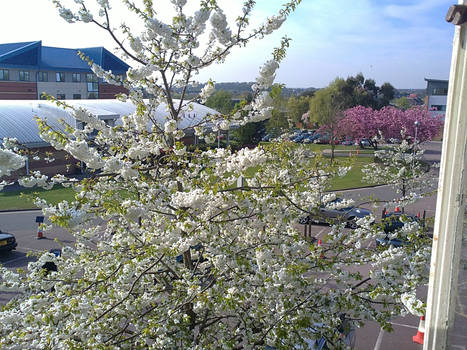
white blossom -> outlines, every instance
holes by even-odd
[[[12,171],[17,170],[21,168],[25,165],[25,157],[19,155],[8,149],[0,148],[0,177],[10,175]]]
[[[202,90],[200,94],[200,98],[203,103],[206,101],[209,96],[211,96],[215,89],[214,84],[210,79],[205,85]]]
[[[231,41],[232,35],[231,31],[228,27],[227,19],[224,13],[218,8],[210,17],[211,23],[213,27],[213,34],[221,44],[226,45]]]

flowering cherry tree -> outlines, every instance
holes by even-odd
[[[385,183],[390,184],[401,197],[396,199],[403,206],[406,201],[410,202],[417,198],[423,197],[423,191],[432,191],[435,179],[429,171],[429,164],[424,163],[422,159],[424,150],[412,146],[407,140],[403,131],[399,137],[403,137],[401,143],[394,145],[390,148],[383,150],[375,151],[376,162],[368,165],[363,170],[363,181],[370,181],[374,183]]]
[[[17,140],[10,138],[4,138],[2,144],[0,147],[0,179],[5,176],[9,176],[14,171],[24,167],[25,163],[25,158],[19,154],[18,149]],[[1,190],[8,183],[4,180],[0,182],[0,190]]]
[[[373,142],[375,147],[377,147],[377,141],[382,137],[387,140],[401,137],[400,133],[403,129],[407,140],[414,141],[416,135],[418,143],[431,140],[439,134],[443,124],[443,116],[433,116],[426,110],[422,107],[414,107],[404,110],[392,106],[385,107],[380,110],[374,110],[370,107],[356,106],[345,111],[345,117],[339,121],[338,128],[343,136],[353,137],[357,141],[366,138]]]
[[[92,175],[74,186],[76,200],[52,206],[40,200],[36,201],[50,221],[68,229],[77,242],[71,246],[63,246],[61,257],[45,252],[23,272],[1,268],[1,289],[21,293],[0,311],[0,349],[263,349],[268,345],[283,349],[305,344],[306,339],[323,336],[333,348],[343,347],[335,330],[340,325],[342,313],[357,321],[376,320],[385,328],[390,328],[389,319],[412,307],[423,308],[411,296],[418,285],[427,281],[425,270],[429,252],[426,242],[418,236],[416,222],[404,228],[404,233],[413,243],[400,248],[386,247],[375,249],[360,242],[373,239],[381,230],[372,224],[373,217],[359,219],[359,228],[348,231],[339,223],[331,227],[324,246],[316,247],[302,235],[296,219],[318,209],[319,204],[335,208],[349,205],[349,201],[334,203],[335,193],[325,193],[332,178],[344,175],[349,168],[328,165],[323,159],[285,142],[236,152],[220,148],[189,152],[180,140],[191,130],[207,143],[214,141],[217,130],[266,119],[271,113],[269,90],[289,41],[284,39],[272,58],[261,67],[253,89],[254,97],[251,104],[244,104],[231,115],[209,115],[187,128],[183,127],[184,113],[192,109],[193,100],[186,100],[184,93],[198,71],[224,59],[235,46],[241,47],[278,29],[300,1],[293,0],[259,26],[252,28],[249,23],[255,4],[252,0],[243,2],[243,10],[234,24],[229,24],[224,13],[215,0],[200,1],[200,8],[192,13],[185,9],[186,0],[170,0],[176,14],[168,24],[156,17],[156,3],[146,0],[139,4],[126,0],[121,2],[145,24],[145,30],[137,36],[124,24],[117,32],[111,23],[110,0],[95,0],[93,8],[84,0],[75,0],[72,8],[54,0],[61,15],[69,22],[91,22],[109,32],[125,56],[135,62],[124,81],[89,61],[95,74],[111,83],[124,85],[130,91],[118,98],[129,100],[137,107],[134,113],[123,117],[121,126],[109,126],[88,111],[57,103],[72,110],[75,118],[87,125],[81,130],[67,125],[65,133],[54,130],[43,120],[38,120],[42,138],[58,149],[67,151],[90,169]],[[35,174],[21,182],[46,186],[56,183],[70,184],[59,175],[51,179]],[[154,119],[154,112],[159,105],[166,108],[166,122],[159,125]],[[215,88],[211,80],[197,98],[204,101]],[[19,167],[20,160],[3,151],[12,161],[1,161]],[[173,99],[173,87],[182,88],[181,98]],[[315,334],[310,328],[317,322],[325,324]],[[46,263],[55,263],[56,271],[44,268]],[[369,270],[365,276],[355,266]],[[143,100],[143,89],[152,97]]]

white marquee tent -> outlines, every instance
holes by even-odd
[[[35,115],[43,119],[47,119],[48,124],[57,130],[63,130],[63,126],[59,123],[59,119],[62,119],[70,125],[76,126],[76,121],[73,117],[70,109],[66,110],[49,101],[37,100],[2,100],[0,103],[0,140],[6,137],[12,137],[17,139],[19,143],[29,148],[45,147],[49,145],[40,138],[37,124],[35,120]],[[122,116],[134,113],[136,108],[131,102],[123,102],[116,100],[72,100],[62,101],[75,108],[82,107],[103,120],[114,120],[115,124],[119,124],[119,120]],[[215,110],[199,104],[193,103],[193,109],[183,114],[184,117],[179,121],[179,127],[183,129],[188,129],[198,123],[208,114],[219,114]],[[162,127],[165,122],[168,114],[164,105],[160,105],[156,111],[155,115],[155,119]]]

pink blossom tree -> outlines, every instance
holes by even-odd
[[[364,138],[371,140],[378,135],[378,131],[382,128],[382,123],[377,117],[376,111],[370,107],[356,106],[345,111],[345,117],[339,121],[338,125],[339,135],[343,137],[352,137],[355,141],[360,142]]]
[[[364,138],[368,139],[375,149],[377,148],[377,138],[382,137],[385,139],[397,138],[401,138],[401,131],[404,131],[405,138],[410,141],[424,142],[432,139],[439,134],[443,124],[444,116],[431,116],[429,112],[422,107],[415,107],[405,110],[389,106],[385,107],[380,110],[374,110],[368,107],[358,106],[349,109],[345,111],[345,117],[339,121],[338,127],[340,135],[354,138],[358,142]]]

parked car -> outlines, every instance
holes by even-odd
[[[369,140],[366,138],[361,139],[359,142],[354,143],[356,144],[354,145],[358,145],[363,148],[365,147],[369,147],[371,144]]]
[[[347,138],[341,142],[341,144],[346,146],[350,146],[354,145],[354,141],[352,139],[348,138]]]
[[[194,264],[198,262],[198,258],[200,263],[201,263],[208,260],[204,258],[202,254],[202,245],[199,243],[193,246],[190,246],[190,250],[193,250],[193,253],[197,255],[197,258],[193,258],[192,261]],[[184,263],[183,254],[180,255],[176,256],[176,262],[179,263]]]
[[[343,315],[341,324],[336,330],[336,334],[338,332],[340,345],[345,347],[347,349],[355,349],[356,340],[355,327],[352,321],[344,317]],[[328,341],[325,337],[322,337],[318,339],[304,339],[308,347],[302,348],[304,347],[296,345],[294,349],[311,350],[328,350],[335,347],[334,346],[330,347]],[[318,333],[320,328],[326,326],[322,323],[316,323],[314,326],[309,328],[310,333]],[[275,350],[276,348],[272,346],[266,345],[265,350]]]
[[[306,134],[300,134],[298,135],[292,139],[292,141],[298,143],[303,142],[303,140],[306,136]]]
[[[410,244],[408,241],[397,238],[390,239],[389,235],[402,228],[408,222],[413,222],[415,221],[423,224],[418,216],[407,214],[397,211],[395,212],[391,212],[385,213],[382,219],[384,234],[385,232],[385,236],[381,238],[376,238],[376,246],[385,245],[391,245],[395,247],[400,247],[404,245]]]
[[[9,233],[3,232],[0,229],[0,251],[10,251],[16,248],[17,244],[16,239],[14,235]]]
[[[389,138],[387,141],[388,144],[400,144],[401,142],[401,140],[397,138]]]
[[[321,134],[312,142],[319,144],[327,144],[329,143],[331,138],[330,137],[328,134]]]
[[[332,209],[324,206],[320,206],[318,211],[314,213],[299,219],[299,224],[309,224],[310,222],[321,223],[346,222],[346,225],[351,228],[355,228],[358,226],[356,222],[359,219],[371,215],[371,211],[363,208],[352,206],[336,209]],[[339,203],[343,200],[340,197],[329,203]]]

